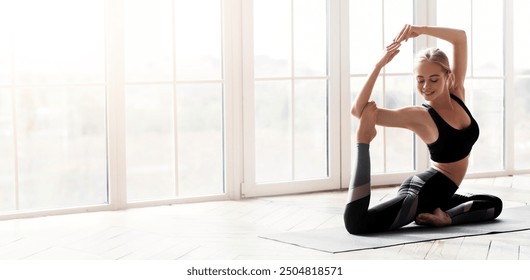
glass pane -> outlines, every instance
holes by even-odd
[[[530,36],[527,35],[530,34],[530,18],[528,15],[528,11],[530,11],[530,1],[522,0],[514,0],[514,15],[513,19],[514,23],[514,39],[513,50],[515,73],[518,75],[530,75]]]
[[[12,29],[13,56],[15,63],[14,79],[17,84],[49,84],[58,83],[62,84],[85,83],[105,83],[104,1],[79,1],[57,0],[44,1],[34,0],[13,1],[11,21],[8,26]]]
[[[13,9],[11,6],[15,3],[11,3],[14,1],[2,1],[0,4],[0,36],[1,40],[0,49],[0,86],[5,85],[10,85],[12,82],[12,54],[13,50],[12,45],[13,44],[12,39],[12,17]]]
[[[530,77],[526,77],[522,78],[516,78],[515,83],[515,99],[514,118],[515,122],[514,127],[514,133],[515,167],[517,169],[525,169],[530,168],[530,90]]]
[[[209,79],[218,80],[222,78],[222,35],[221,4],[221,0],[177,0],[175,3],[175,34],[176,76],[177,80],[186,80]]]
[[[472,41],[471,40],[473,35],[471,32],[471,5],[472,1],[450,0],[446,0],[442,1],[437,1],[437,25],[440,26],[455,28],[465,30],[467,35],[468,43],[468,63],[467,76],[471,75],[470,67],[472,66],[470,62],[471,60]],[[453,48],[451,44],[444,40],[436,39],[436,46],[446,53],[452,63],[453,52]]]
[[[479,124],[480,130],[480,136],[473,149],[471,156],[470,172],[486,171],[490,171],[503,169],[504,165],[503,145],[504,133],[504,108],[503,83],[501,79],[489,80],[470,80],[466,85],[466,104]]]
[[[15,159],[14,148],[12,108],[12,97],[10,90],[0,88],[0,211],[15,210],[15,170],[14,165]]]
[[[125,62],[125,80],[129,82],[150,81],[173,81],[173,52],[172,47],[173,43],[172,28],[172,0],[128,0],[124,2],[124,42],[125,46],[124,50]]]
[[[152,85],[148,86],[126,86],[126,140],[127,194],[129,201],[135,200],[174,197],[175,193],[175,171],[174,118],[174,98],[172,85]]]
[[[328,176],[328,147],[327,140],[328,136],[327,121],[327,80],[304,80],[295,82],[294,111],[294,175],[295,179],[323,178]]]
[[[88,87],[19,88],[16,92],[18,162],[19,178],[20,207],[24,209],[77,206],[93,204],[102,204],[107,202],[107,171],[105,87]]]
[[[282,77],[291,76],[292,67],[291,60],[291,1],[279,0],[254,0],[254,7],[254,73],[255,77]]]
[[[503,23],[503,1],[493,0],[481,0],[479,1],[473,0],[473,45],[474,47],[472,51],[473,55],[473,64],[474,76],[503,76],[503,46],[504,42]]]
[[[359,1],[355,0],[349,2],[350,38],[350,74],[365,74],[376,61],[382,53],[383,49],[382,34],[382,1]],[[364,28],[369,25],[371,28]]]
[[[6,48],[6,46],[1,46],[4,44],[0,44],[0,86],[3,86],[8,85],[12,83],[11,66],[12,65],[11,60],[10,49]],[[0,36],[2,36],[1,33]]]
[[[436,7],[437,14],[436,17],[437,25],[440,26],[463,29],[467,32],[471,31],[471,5],[472,1],[452,0],[445,0],[441,1],[436,1],[437,6]],[[470,39],[470,34],[468,33],[468,39]]]
[[[327,0],[294,0],[294,13],[293,17],[294,31],[294,71],[295,76],[326,76],[327,72]]]
[[[414,142],[413,133],[409,130],[393,128],[385,128],[386,150],[386,158],[385,162],[386,166],[386,172],[391,172],[409,171],[414,170]],[[385,79],[385,102],[384,107],[390,109],[395,109],[413,105],[413,80],[411,76],[387,76]]]
[[[177,86],[177,129],[178,159],[178,176],[179,196],[183,196],[220,194],[224,192],[223,161],[223,97],[221,84],[200,84],[198,85],[187,85]]]
[[[380,50],[380,54],[383,54],[382,50],[396,37],[406,23],[412,23],[414,19],[413,14],[413,1],[407,0],[400,0],[384,1],[384,34],[385,40],[378,50]],[[386,66],[386,73],[411,73],[413,70],[413,40],[408,40],[410,41],[402,43],[399,54]],[[374,60],[369,66],[373,65],[376,61]],[[362,25],[365,29],[366,24]]]
[[[291,81],[255,81],[255,146],[256,182],[283,181],[292,180],[292,164],[293,160],[292,149],[292,110]]]

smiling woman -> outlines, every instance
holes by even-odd
[[[434,93],[441,92],[448,88],[452,92],[455,86],[454,73],[452,73],[449,64],[449,60],[444,52],[437,48],[428,48],[417,55],[415,67],[416,67],[416,73],[417,91],[426,97],[430,96]],[[424,63],[429,61],[434,63]]]
[[[462,195],[456,193],[466,174],[471,150],[479,135],[479,126],[464,103],[465,97],[464,82],[467,64],[467,37],[464,30],[434,26],[425,26],[405,25],[401,31],[387,47],[353,102],[351,114],[360,119],[357,137],[358,154],[354,175],[351,180],[344,216],[345,228],[352,234],[361,234],[395,229],[406,225],[414,221],[418,224],[433,226],[442,226],[490,220],[494,219],[502,212],[502,201],[493,195]],[[401,185],[395,197],[370,207],[371,183],[370,157],[369,146],[374,137],[376,125],[408,129],[417,134],[428,146],[432,166],[427,170],[407,178]],[[454,49],[452,67],[444,53],[437,49],[430,48],[419,53],[415,70],[417,79],[417,89],[425,99],[423,107],[409,106],[395,110],[378,107],[370,100],[373,88],[380,71],[398,55],[402,43],[416,38],[421,35],[434,37],[451,43]]]

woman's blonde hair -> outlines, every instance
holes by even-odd
[[[449,60],[446,54],[438,48],[427,48],[417,53],[415,66],[416,64],[416,68],[419,64],[426,62],[432,62],[437,64],[441,66],[446,74],[448,75],[448,79],[447,83],[449,90],[453,90],[455,85],[454,75],[451,70],[449,63]]]

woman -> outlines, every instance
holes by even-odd
[[[502,202],[499,198],[489,195],[463,195],[455,193],[464,178],[469,162],[469,153],[479,134],[479,126],[464,103],[465,99],[464,81],[467,67],[467,38],[465,32],[461,30],[438,27],[406,25],[386,50],[367,79],[366,83],[357,96],[352,107],[352,115],[360,119],[357,135],[358,146],[357,165],[350,186],[344,218],[346,228],[350,234],[359,234],[382,231],[399,228],[414,221],[420,225],[441,226],[490,220],[495,219],[502,210]],[[370,169],[369,144],[376,134],[375,124],[383,126],[404,128],[412,131],[427,144],[433,166],[426,171],[409,178],[402,183],[396,197],[369,209],[370,191]],[[376,80],[382,68],[398,54],[401,42],[421,35],[426,35],[445,40],[453,45],[454,55],[451,69],[447,56],[437,48],[426,49],[418,54],[415,69],[417,90],[425,99],[423,106],[413,106],[392,110],[376,107],[375,103],[369,101]]]

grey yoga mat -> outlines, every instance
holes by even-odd
[[[452,238],[519,231],[530,229],[530,206],[524,206],[504,209],[500,216],[494,221],[437,228],[417,226],[413,224],[396,230],[381,233],[365,235],[351,235],[346,231],[344,227],[328,228],[303,231],[288,232],[264,235],[259,237],[297,246],[332,253],[337,253],[368,249],[373,249],[405,244],[436,240]]]

